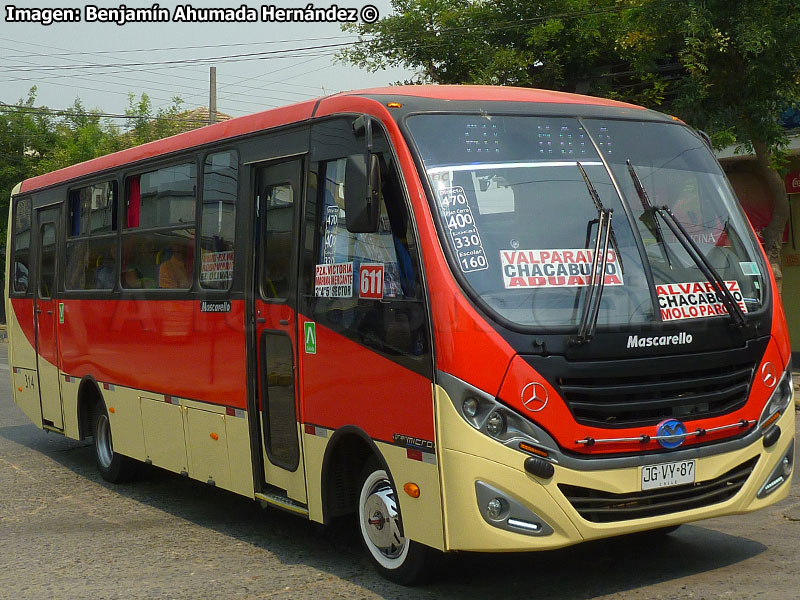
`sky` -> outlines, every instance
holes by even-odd
[[[394,69],[372,73],[334,60],[337,47],[300,49],[353,42],[357,37],[342,31],[339,23],[276,23],[268,22],[226,23],[196,23],[178,22],[113,24],[93,22],[41,24],[8,21],[7,7],[32,8],[58,7],[78,9],[84,18],[86,5],[71,1],[30,2],[26,0],[3,0],[0,22],[0,103],[15,104],[27,95],[31,86],[37,86],[36,105],[57,109],[68,108],[78,96],[86,108],[96,108],[105,113],[122,114],[128,104],[128,92],[149,94],[154,108],[170,106],[172,96],[181,96],[187,109],[208,105],[209,66],[217,66],[217,110],[235,117],[345,90],[386,85],[412,77],[410,70]],[[307,8],[309,0],[234,0],[196,0],[190,5],[195,8],[251,7],[259,11],[262,3],[287,8]],[[369,3],[383,16],[390,14],[390,0],[317,0],[315,8],[344,7],[360,10]],[[186,3],[163,1],[157,4],[173,13],[175,7]],[[130,0],[124,4],[129,7],[151,7],[153,3]],[[120,4],[101,0],[96,7],[119,8]],[[214,59],[198,65],[197,59]],[[166,61],[190,61],[170,64]]]

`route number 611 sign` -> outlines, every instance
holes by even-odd
[[[359,297],[367,299],[381,299],[383,296],[384,264],[361,264],[359,271]]]

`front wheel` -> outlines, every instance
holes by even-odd
[[[364,470],[359,501],[358,514],[361,537],[379,573],[387,579],[403,585],[412,585],[424,581],[430,573],[437,554],[435,550],[404,537],[400,512],[396,492],[385,470],[371,461]]]
[[[94,452],[96,464],[103,479],[112,483],[119,483],[133,479],[136,473],[136,462],[132,459],[116,453],[113,448],[109,418],[104,404],[101,400],[95,405],[92,416],[92,428],[94,443]]]

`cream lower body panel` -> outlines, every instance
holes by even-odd
[[[397,446],[376,440],[375,443],[390,471],[395,485],[402,518],[405,537],[439,550],[444,550],[443,526],[439,473],[436,456],[430,453],[424,460],[410,459],[406,447]],[[334,430],[316,426],[316,433],[303,433],[304,458],[307,470],[309,519],[323,523],[322,482],[322,469],[327,448]],[[420,490],[419,498],[413,498],[403,491],[405,483],[416,483]]]
[[[99,387],[107,408],[114,450],[121,454],[251,498],[255,498],[248,420],[248,412],[237,409],[234,415],[227,414],[226,407],[119,386],[99,383]],[[79,440],[78,417],[78,393],[80,379],[62,374],[62,393],[66,436]]]
[[[594,523],[582,518],[557,487],[561,483],[620,494],[640,491],[641,472],[639,466],[593,471],[578,471],[556,465],[554,476],[545,481],[524,471],[524,462],[528,455],[504,446],[470,427],[457,413],[443,391],[439,390],[438,408],[443,448],[441,452],[446,549],[469,551],[526,551],[558,548],[588,540],[620,535],[715,517],[750,512],[773,504],[788,496],[791,478],[763,499],[756,498],[757,494],[786,452],[794,437],[795,417],[792,405],[778,421],[782,434],[777,443],[765,450],[761,438],[743,449],[696,459],[696,481],[700,482],[716,478],[756,456],[758,461],[741,489],[729,500],[705,507],[653,517],[609,523]],[[482,516],[477,502],[475,486],[477,481],[489,484],[534,513],[553,529],[553,534],[537,536],[504,530],[489,524]],[[665,454],[662,462],[670,462],[669,454]]]

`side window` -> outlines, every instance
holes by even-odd
[[[320,240],[317,257],[317,265],[339,265],[352,263],[353,298],[388,299],[414,299],[419,289],[417,263],[412,257],[416,255],[400,181],[389,154],[385,152],[380,155],[382,182],[380,202],[380,215],[378,231],[373,233],[352,233],[347,230],[347,219],[344,207],[344,198],[346,158],[319,163],[322,183]],[[334,284],[328,285],[321,279],[322,286],[315,286],[315,296],[347,296],[347,290],[337,290]],[[325,274],[330,268],[320,269]]]
[[[15,204],[14,221],[14,251],[12,275],[13,281],[12,291],[17,294],[27,294],[29,287],[31,228],[32,208],[31,197],[18,199]]]
[[[200,254],[201,252],[200,285],[207,289],[229,289],[233,276],[236,206],[238,182],[238,157],[236,152],[222,152],[207,156],[204,166],[202,204]]]
[[[55,287],[55,259],[56,237],[56,226],[52,223],[46,223],[41,226],[40,234],[41,238],[41,254],[39,258],[39,265],[40,271],[38,297],[44,299],[52,298]]]
[[[68,215],[66,255],[65,288],[69,290],[109,290],[113,288],[117,279],[117,247],[116,240],[117,182],[104,182],[69,191],[68,199]]]
[[[194,269],[196,182],[196,167],[194,163],[184,163],[130,177],[126,180],[127,196],[124,231],[122,237],[122,287],[126,289],[187,289],[191,287]]]
[[[313,275],[305,274],[306,296],[316,320],[356,341],[402,361],[419,360],[428,353],[425,311],[420,282],[418,254],[400,177],[385,135],[376,126],[373,141],[381,167],[380,214],[378,231],[369,233],[353,233],[348,231],[344,195],[347,184],[346,171],[347,156],[336,156],[317,162],[311,173],[310,188],[316,183],[314,246],[307,245],[313,260]],[[348,153],[359,152],[365,141],[355,139]],[[352,125],[338,131],[338,136],[351,135]]]
[[[294,295],[291,290],[290,261],[288,257],[292,256],[294,203],[295,199],[292,185],[287,182],[268,186],[265,190],[265,200],[263,205],[265,210],[265,255],[262,288],[263,293],[266,298],[288,298]]]

